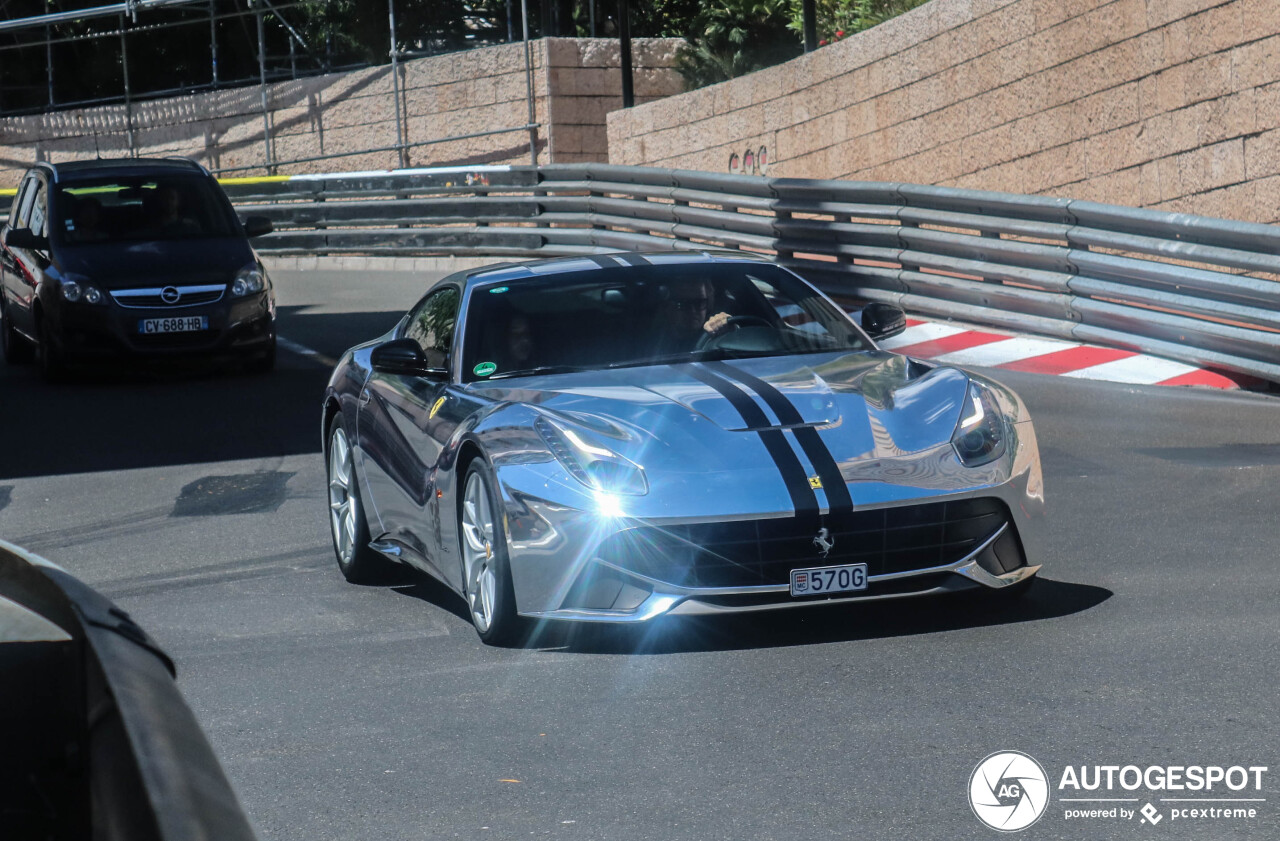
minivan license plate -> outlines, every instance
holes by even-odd
[[[208,329],[208,316],[186,316],[185,317],[144,319],[139,321],[139,334],[152,334],[197,331]]]
[[[792,596],[800,596],[817,595],[838,592],[863,590],[867,589],[867,564],[852,564],[846,565],[791,570],[790,591]]]

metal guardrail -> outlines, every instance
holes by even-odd
[[[484,254],[531,257],[633,250],[742,249],[769,253],[833,293],[896,304],[911,312],[1130,349],[1280,382],[1280,229],[1271,226],[1063,199],[904,184],[752,177],[702,172],[587,164],[461,172],[320,177],[227,187],[241,213],[270,216],[280,232],[259,242],[266,253]]]
[[[310,176],[223,184],[241,214],[271,217],[278,233],[255,242],[267,254],[487,254],[506,257],[545,257],[627,250],[743,249],[770,254],[832,293],[900,305],[909,312],[1129,349],[1280,382],[1280,227],[1063,199],[904,184],[775,178],[595,164],[530,167],[487,167]]]

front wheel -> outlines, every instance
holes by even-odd
[[[40,373],[45,382],[56,383],[64,381],[67,377],[66,365],[63,354],[56,341],[43,321],[37,321],[38,347],[37,351]]]
[[[364,514],[354,467],[352,449],[339,412],[330,422],[327,439],[327,465],[329,518],[336,557],[341,572],[348,581],[354,583],[375,583],[388,573],[393,563],[369,547],[370,537]]]
[[[0,344],[5,360],[11,364],[23,364],[31,361],[34,355],[34,347],[25,337],[21,336],[13,326],[2,293],[0,293]]]
[[[472,621],[482,641],[491,645],[509,645],[519,643],[523,636],[523,622],[517,613],[495,475],[483,458],[476,458],[469,467],[463,485],[463,493],[458,515],[463,565],[465,596]]]

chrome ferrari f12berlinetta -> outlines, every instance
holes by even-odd
[[[331,529],[340,570],[352,581],[368,580],[396,561],[424,570],[461,595],[482,640],[506,644],[520,639],[536,620],[641,623],[660,616],[748,611],[959,592],[1011,597],[1023,593],[1036,573],[1044,504],[1039,453],[1029,411],[1014,391],[974,373],[879,350],[871,334],[902,328],[902,311],[882,304],[865,308],[861,327],[845,310],[794,273],[772,262],[744,255],[620,253],[493,266],[454,274],[435,285],[390,333],[345,352],[332,375],[322,406]]]

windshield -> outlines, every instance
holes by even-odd
[[[84,180],[60,186],[57,194],[55,228],[63,242],[73,244],[222,237],[235,235],[231,219],[215,186],[206,178],[194,176],[145,176],[133,179]]]
[[[474,381],[532,374],[702,360],[870,349],[866,338],[845,315],[804,282],[776,266],[762,263],[702,263],[669,266],[623,267],[479,286],[472,294],[465,327],[464,381]]]

